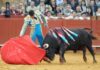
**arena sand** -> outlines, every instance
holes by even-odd
[[[90,53],[87,53],[87,58],[88,60],[86,64],[83,60],[82,53],[83,52],[78,52],[75,54],[72,52],[66,52],[65,56],[66,60],[66,63],[62,64],[61,65],[59,61],[59,57],[57,54],[55,57],[54,61],[53,61],[50,63],[45,62],[43,61],[37,65],[18,65],[6,64],[5,61],[4,63],[0,57],[0,70],[100,70],[100,54],[96,54],[96,57],[97,63],[93,64],[92,55],[91,57]]]

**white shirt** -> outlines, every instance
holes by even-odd
[[[62,1],[64,0],[56,0],[56,4],[58,5],[64,2]]]

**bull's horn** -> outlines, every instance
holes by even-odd
[[[49,46],[49,44],[44,44],[43,46],[46,50]]]

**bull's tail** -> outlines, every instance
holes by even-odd
[[[97,39],[93,34],[93,29],[89,28],[83,28],[89,32],[89,34],[93,40]]]
[[[94,40],[98,39],[97,38],[97,36],[96,38],[93,34],[89,33],[88,32],[89,37],[90,37]]]
[[[89,28],[82,28],[89,31],[88,32],[92,34],[93,33],[93,29]]]
[[[91,34],[92,39],[94,40],[98,39],[96,37]]]

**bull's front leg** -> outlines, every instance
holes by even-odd
[[[86,47],[83,47],[83,58],[85,62],[87,62],[86,53]]]
[[[59,55],[60,53],[60,63],[65,63],[66,61],[64,56],[65,50],[67,48],[64,48],[64,44],[60,46]]]

